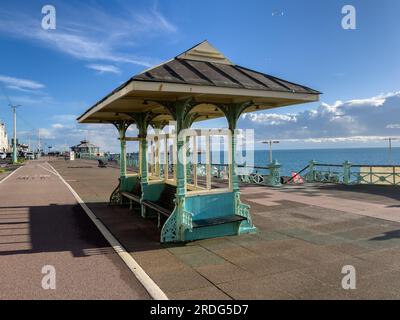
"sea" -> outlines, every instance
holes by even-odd
[[[292,172],[298,172],[308,165],[311,160],[324,164],[342,165],[346,160],[355,165],[396,165],[400,166],[400,147],[394,147],[390,153],[389,148],[353,148],[331,149],[307,149],[285,150],[273,150],[273,159],[277,161],[281,164],[281,175],[291,175]],[[240,159],[240,154],[237,158],[239,165],[244,165],[253,167],[264,167],[268,166],[269,160],[269,150],[255,150],[253,155]],[[212,164],[227,164],[228,158],[226,151],[219,154],[213,152],[211,156]],[[198,163],[205,163],[205,154],[199,154]],[[267,174],[268,170],[257,168],[252,171],[256,171],[261,174]],[[138,160],[138,153],[130,155]]]
[[[396,147],[390,152],[388,148],[360,148],[326,149],[312,149],[290,150],[273,150],[273,159],[278,161],[282,166],[281,171],[281,175],[289,175],[293,172],[297,172],[304,168],[312,160],[326,164],[343,164],[346,160],[354,164],[379,165],[400,165],[400,148]],[[254,150],[254,162],[255,166],[266,166],[269,161],[269,151],[265,150]]]

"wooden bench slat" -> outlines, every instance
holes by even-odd
[[[193,223],[193,228],[199,228],[217,225],[225,224],[235,222],[239,222],[245,220],[246,220],[246,218],[238,215],[228,215],[230,216],[226,216],[214,218],[195,220],[193,220],[192,225]]]
[[[121,192],[121,195],[125,197],[138,203],[140,202],[142,194],[142,190],[140,180],[137,180],[137,181],[130,192]]]
[[[126,192],[122,192],[121,194],[123,194],[121,195],[127,198],[135,201],[136,202],[140,202],[141,196],[140,196]]]
[[[175,204],[174,200],[176,196],[176,187],[168,184],[166,184],[158,200],[156,201],[145,200],[142,204],[146,207],[148,207],[164,215],[165,216],[170,216],[175,208]]]
[[[155,210],[160,213],[166,216],[170,216],[172,213],[173,212],[169,210],[160,206],[153,202],[149,201],[144,201],[142,204],[145,206]]]

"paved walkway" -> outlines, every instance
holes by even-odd
[[[300,188],[290,188],[274,189],[269,189],[267,195],[258,199],[253,199],[252,202],[266,206],[274,206],[279,205],[279,201],[291,201],[307,205],[336,210],[347,213],[383,219],[396,222],[400,222],[400,217],[399,210],[400,206],[398,200],[396,204],[392,204],[382,201],[379,203],[374,203],[370,201],[354,199],[348,199],[342,198],[339,202],[337,196],[325,194],[322,192],[317,193],[312,188],[306,189],[304,187]],[[261,189],[257,188],[247,188],[244,192],[244,194],[250,194]]]
[[[109,207],[107,203],[109,196],[117,184],[118,168],[97,168],[96,162],[84,161],[67,162],[54,160],[53,165],[78,193],[92,210],[112,232],[170,299],[400,299],[400,223],[382,218],[395,218],[393,209],[400,205],[398,188],[371,188],[367,186],[345,188],[335,185],[300,187],[277,189],[262,187],[241,187],[243,201],[251,205],[253,220],[259,231],[256,235],[248,235],[196,241],[185,245],[159,245],[160,230],[156,226],[156,221],[141,218],[140,214],[123,207]],[[350,264],[356,268],[357,290],[346,291],[342,287],[342,267]]]
[[[0,299],[148,299],[149,297],[145,290],[100,233],[78,204],[72,194],[44,161],[32,161],[20,169],[0,185]],[[56,268],[56,290],[44,290],[41,285],[43,276],[42,269],[46,264]]]

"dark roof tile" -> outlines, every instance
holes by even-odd
[[[179,59],[175,59],[169,62],[168,61],[168,66],[175,72],[183,79],[187,82],[192,84],[209,85],[213,83],[211,82],[197,71],[197,70],[188,64],[183,60]]]
[[[309,88],[281,79],[236,65],[223,64],[211,62],[182,59],[175,58],[161,65],[133,77],[133,80],[150,81],[176,83],[196,85],[210,85],[222,87],[238,88],[242,88],[260,90],[271,90],[304,93],[312,93],[316,94],[320,92]]]
[[[226,76],[214,68],[213,68],[209,62],[189,60],[185,60],[185,62],[195,69],[206,78],[210,80],[215,86],[230,87],[234,87],[236,88],[241,87],[239,84],[226,77]]]

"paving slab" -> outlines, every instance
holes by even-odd
[[[252,278],[253,274],[229,262],[226,262],[222,264],[213,265],[209,265],[196,268],[196,271],[200,273],[204,277],[214,284],[219,284],[236,280]]]
[[[192,267],[195,268],[203,266],[218,265],[223,264],[227,261],[226,260],[218,255],[213,253],[209,251],[205,251],[201,252],[198,252],[181,255],[178,256],[179,259],[187,265]]]
[[[314,297],[314,290],[320,291],[322,287],[327,287],[327,285],[320,281],[310,276],[303,274],[298,271],[294,270],[273,275],[261,278],[261,281],[265,281],[275,287],[279,288],[284,291],[288,293],[298,299],[303,299],[307,298]]]
[[[368,298],[391,299],[397,297],[398,277],[400,261],[396,252],[400,246],[400,221],[394,212],[399,204],[398,189],[390,188],[381,189],[368,187],[346,188],[316,184],[304,186],[287,186],[280,188],[241,185],[242,201],[251,205],[253,221],[259,230],[259,234],[203,240],[177,245],[159,245],[159,231],[153,219],[142,219],[137,211],[130,211],[125,207],[111,207],[107,205],[109,196],[116,186],[119,172],[116,168],[98,169],[94,163],[77,161],[74,166],[86,165],[92,168],[67,168],[72,165],[61,161],[53,164],[66,179],[70,179],[72,187],[80,194],[94,212],[107,226],[170,298],[179,299],[352,299]],[[357,290],[345,290],[341,287],[342,267],[347,264],[354,264],[357,274]]]
[[[149,274],[154,281],[163,289],[167,296],[171,293],[177,293],[175,292],[194,290],[207,287],[212,286],[212,283],[202,276],[196,271],[189,267],[185,266],[185,267],[175,269],[174,271],[168,270],[167,271],[151,272]]]
[[[281,256],[265,257],[259,256],[254,258],[237,259],[231,263],[257,276],[261,276],[265,275],[274,274],[297,269],[303,268],[307,265],[297,259],[292,259],[287,256]]]
[[[243,299],[250,300],[290,300],[295,299],[295,297],[284,291],[279,288],[272,285],[266,281],[260,281],[260,278],[255,278],[241,280],[237,280],[225,283],[218,285],[218,289],[219,288],[234,299],[243,300]]]
[[[169,296],[170,299],[183,300],[202,300],[200,301],[209,300],[232,300],[232,298],[218,288],[214,286],[208,286],[210,287],[199,288],[197,289],[170,293]]]

